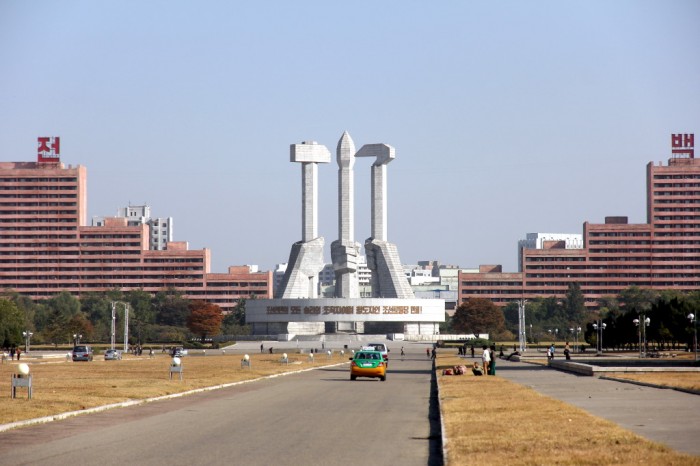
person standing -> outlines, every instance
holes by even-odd
[[[488,374],[491,361],[491,358],[489,350],[487,346],[483,344],[482,349],[482,364],[484,373]]]
[[[569,344],[567,341],[563,352],[566,360],[570,360],[570,351]]]
[[[492,375],[495,376],[496,374],[496,347],[494,343],[490,348],[489,354],[491,358],[489,365],[488,374],[488,375]]]
[[[426,355],[429,359],[430,355],[430,349],[428,348],[426,348]]]
[[[260,348],[260,352],[263,353],[264,351],[264,344],[261,343]]]
[[[471,345],[471,349],[470,347],[471,353],[471,358],[474,358],[475,356],[475,350],[474,345]]]

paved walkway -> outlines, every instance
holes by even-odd
[[[517,383],[530,387],[543,394],[581,408],[594,415],[611,421],[650,440],[664,444],[678,451],[700,456],[700,395],[689,394],[670,389],[663,389],[647,387],[601,379],[596,377],[580,376],[560,371],[544,366],[499,360],[497,366],[497,375]]]

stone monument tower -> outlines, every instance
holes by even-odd
[[[318,181],[318,163],[330,163],[330,152],[326,147],[313,141],[290,145],[290,162],[302,163],[302,237],[301,241],[294,243],[291,250],[287,268],[276,294],[275,298],[318,298],[318,275],[324,266],[323,254],[324,238],[318,236],[318,195],[317,191]]]
[[[355,145],[346,130],[341,137],[337,146],[338,180],[338,239],[331,244],[331,254],[335,275],[335,298],[359,298],[359,283],[357,274],[358,260],[360,253],[360,244],[354,241],[354,176],[353,167],[355,163]]]
[[[372,157],[376,159],[371,168],[371,236],[365,242],[365,249],[368,266],[372,272],[372,292],[374,298],[402,298],[407,299],[414,298],[414,294],[404,274],[397,246],[387,241],[387,166],[395,157],[395,150],[392,146],[385,144],[369,144],[364,146],[357,152],[356,157]]]

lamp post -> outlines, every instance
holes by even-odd
[[[575,337],[574,352],[577,352],[578,342],[578,335],[581,331],[581,327],[576,327],[574,328],[570,328],[569,330],[574,336]]]
[[[27,330],[28,331],[23,331],[22,333],[25,338],[25,353],[29,353],[30,343],[31,336],[33,336],[33,333]]]
[[[633,321],[635,325],[639,328],[639,357],[641,358],[646,357],[646,329],[650,324],[650,318],[648,317],[644,318],[644,314],[640,314],[641,319],[634,319]],[[640,325],[641,322],[644,325]]]
[[[518,332],[519,344],[519,350],[521,353],[526,350],[526,334],[525,311],[525,303],[528,301],[521,299],[517,302],[518,306],[519,328]]]
[[[79,344],[82,337],[82,335],[80,334],[73,334],[74,344],[74,345],[78,345]]]
[[[600,319],[597,323],[593,323],[593,327],[597,332],[598,337],[597,340],[597,355],[602,355],[603,345],[603,332],[607,325]]]
[[[697,320],[696,316],[692,313],[691,313],[686,317],[691,321],[689,322],[694,323],[694,337],[693,344],[694,348],[695,358],[694,358],[697,363],[698,359],[698,353],[697,348],[698,344],[697,339]]]

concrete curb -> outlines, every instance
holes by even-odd
[[[440,378],[437,372],[437,367],[434,361],[432,368],[435,379],[437,394],[437,399],[439,407],[441,437],[442,453],[443,465],[447,465],[447,439],[444,421],[443,405],[441,401],[440,388]]]
[[[17,428],[46,423],[61,420],[80,415],[94,413],[116,408],[134,406],[147,403],[171,399],[198,393],[231,387],[244,384],[290,375],[321,369],[339,366],[348,363],[346,362],[280,373],[248,380],[241,381],[200,388],[178,393],[140,400],[133,400],[95,407],[82,410],[72,411],[44,417],[25,420],[0,425],[0,433]]]

